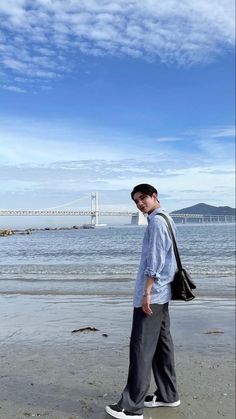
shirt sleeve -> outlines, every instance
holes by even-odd
[[[170,247],[168,238],[167,234],[167,230],[163,222],[154,220],[149,227],[149,233],[147,255],[147,263],[146,268],[144,272],[146,276],[155,277],[153,278],[158,279],[158,278],[165,265],[165,261],[167,252],[169,247]]]

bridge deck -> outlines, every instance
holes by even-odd
[[[0,216],[91,216],[89,217],[95,216],[99,216],[97,217],[104,216],[138,216],[138,212],[122,211],[82,211],[76,210],[78,211],[70,210],[0,210]],[[235,216],[229,215],[215,215],[193,214],[183,214],[177,213],[179,214],[172,213],[171,217],[175,219],[203,219],[201,220],[208,219],[213,219],[218,220],[223,219],[227,219],[235,221]]]

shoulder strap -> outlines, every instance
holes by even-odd
[[[177,264],[178,269],[180,270],[182,269],[182,265],[178,249],[176,241],[171,224],[168,218],[165,214],[161,213],[157,213],[156,215],[158,215],[164,218],[167,224],[168,229],[170,237],[171,237],[173,243],[173,247]]]

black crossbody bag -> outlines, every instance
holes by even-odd
[[[177,270],[171,283],[172,291],[172,300],[176,300],[189,301],[195,298],[194,294],[192,292],[193,289],[196,289],[196,286],[192,280],[188,272],[183,268],[180,257],[175,238],[170,221],[166,215],[162,213],[158,213],[157,215],[162,216],[165,220],[167,224],[168,230],[173,243],[173,247],[177,264]]]

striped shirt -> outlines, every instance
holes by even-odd
[[[163,217],[158,216],[157,214],[162,212],[168,216],[175,232],[175,229],[173,221],[169,215],[161,208],[156,208],[148,217],[148,225],[145,231],[142,248],[141,258],[136,280],[133,303],[135,307],[142,307],[143,295],[145,288],[147,277],[150,276],[155,279],[151,291],[151,304],[157,303],[162,305],[171,299],[171,282],[176,270],[176,261],[173,249],[172,241],[169,235],[166,222]]]

